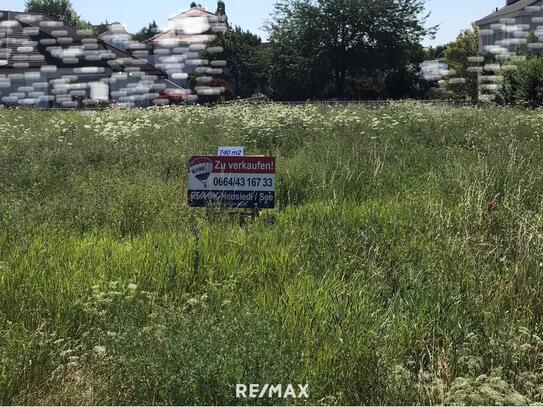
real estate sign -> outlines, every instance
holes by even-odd
[[[194,207],[254,208],[262,209],[274,208],[275,204],[276,168],[276,159],[270,157],[197,156],[191,158],[189,162],[189,177],[188,186],[189,206]]]

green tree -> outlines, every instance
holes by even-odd
[[[458,83],[458,81],[448,81],[447,88],[456,96],[463,99],[470,99],[474,101],[478,101],[478,74],[468,71],[468,68],[473,65],[468,58],[477,56],[479,51],[479,31],[475,26],[473,29],[463,30],[455,41],[448,45],[444,55],[445,55],[444,61],[450,68],[455,71],[454,78],[458,78],[465,79],[465,83]]]
[[[450,44],[446,44],[442,45],[439,45],[435,47],[431,46],[425,49],[425,53],[424,58],[426,60],[443,59],[445,55],[445,52]]]
[[[45,14],[54,19],[63,22],[76,28],[85,29],[90,28],[90,23],[83,21],[73,8],[70,0],[27,0],[25,11],[31,13]]]
[[[159,28],[155,21],[154,20],[150,23],[149,23],[147,27],[144,27],[135,34],[132,36],[135,41],[143,42],[151,38],[155,35],[160,32]]]
[[[236,26],[235,28],[226,30],[228,31],[218,34],[216,38],[208,44],[208,47],[221,47],[224,51],[217,55],[210,55],[211,59],[227,61],[224,70],[224,79],[231,84],[236,95],[242,97],[250,97],[259,91],[263,91],[265,84],[265,72],[263,58],[264,52],[261,39],[257,36]]]
[[[425,28],[424,1],[420,0],[279,0],[276,4],[274,19],[270,26],[272,52],[274,69],[289,74],[293,80],[317,78],[323,83],[315,84],[319,91],[311,92],[313,96],[327,92],[331,88],[326,76],[332,76],[332,92],[339,97],[346,96],[346,84],[350,78],[386,76],[388,72],[402,70],[410,61],[410,51],[426,36],[433,34],[434,28]],[[290,72],[294,69],[300,72]],[[291,86],[290,82],[285,86]]]
[[[275,5],[276,11],[275,19],[268,28],[270,35],[270,43],[267,51],[269,84],[268,93],[273,99],[292,100],[302,100],[327,97],[331,92],[329,88],[333,79],[329,57],[321,41],[321,34],[317,19],[318,9],[306,1],[298,1],[294,2],[280,1]]]

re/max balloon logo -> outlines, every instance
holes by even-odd
[[[213,171],[213,162],[208,158],[200,158],[195,160],[191,163],[190,172],[193,175],[201,182],[203,183],[205,188],[207,188],[207,183]]]

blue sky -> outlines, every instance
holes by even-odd
[[[167,27],[167,20],[169,16],[188,7],[191,0],[72,0],[77,11],[84,19],[96,24],[106,20],[110,22],[119,21],[126,25],[130,32],[135,31],[155,19],[160,26]],[[427,0],[427,10],[432,13],[428,21],[429,25],[440,25],[440,29],[435,40],[426,40],[424,45],[433,45],[442,44],[453,40],[462,29],[469,27],[472,22],[488,14],[494,9],[505,5],[505,0]],[[273,8],[274,0],[225,0],[229,17],[232,23],[241,26],[266,38],[266,34],[263,27]],[[0,0],[0,9],[17,10],[24,10],[25,0]],[[216,7],[216,0],[201,0],[196,1],[208,9],[214,11]]]

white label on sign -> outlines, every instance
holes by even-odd
[[[221,156],[239,157],[243,157],[244,155],[244,147],[219,147],[218,151],[218,155]]]

